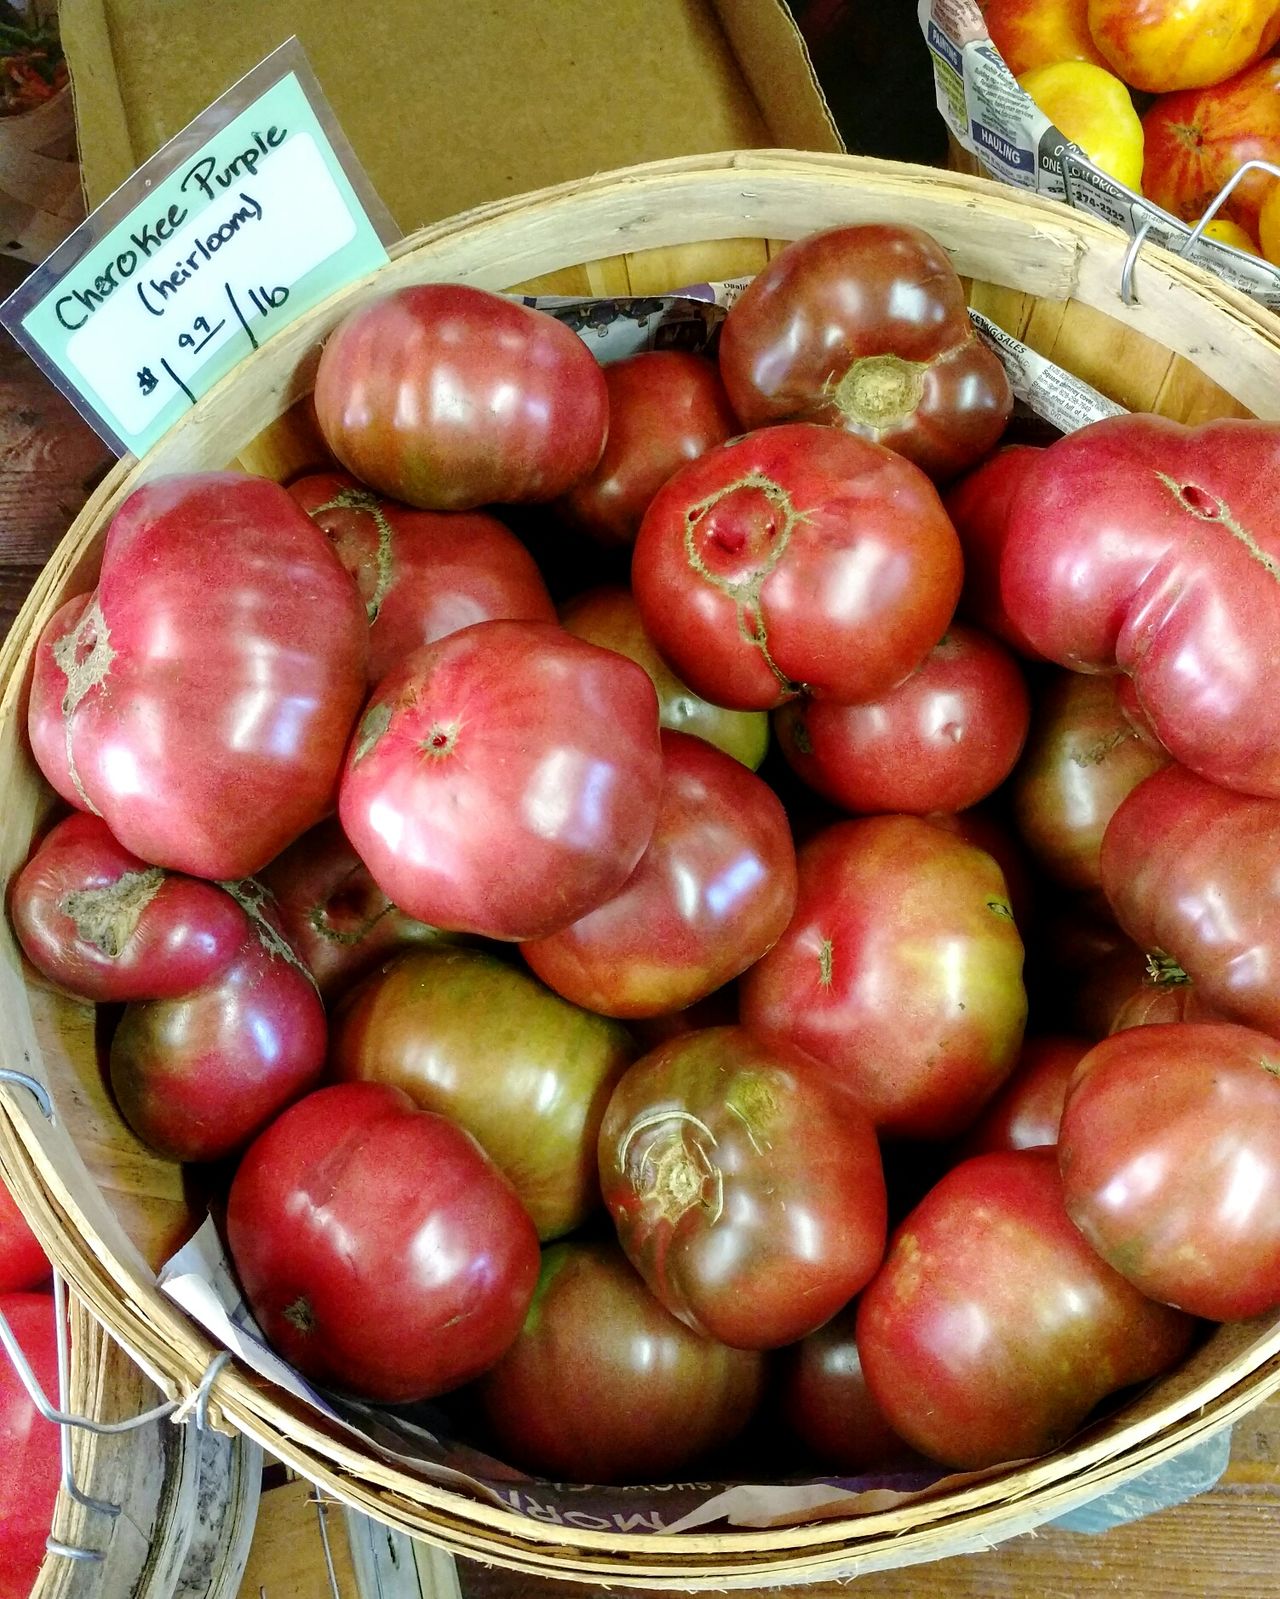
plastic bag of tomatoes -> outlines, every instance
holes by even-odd
[[[391,1411],[555,1482],[650,1484],[693,1472],[929,1480],[1053,1449],[1109,1397],[1176,1364],[1205,1326],[1280,1306],[1280,667],[1270,641],[1280,634],[1280,427],[1238,420],[1190,429],[1152,416],[1113,416],[1045,445],[1020,435],[1004,368],[975,332],[948,256],[919,230],[883,224],[833,230],[791,244],[732,303],[709,349],[651,347],[601,366],[583,329],[515,300],[456,285],[406,287],[354,311],[325,346],[314,401],[334,469],[284,486],[230,472],[156,479],[131,495],[110,526],[98,586],[60,610],[39,642],[28,724],[36,761],[68,806],[10,889],[10,915],[27,956],[52,983],[114,1009],[109,1076],[122,1116],[155,1151],[209,1168],[217,1227],[264,1340],[333,1402]]]

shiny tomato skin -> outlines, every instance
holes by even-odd
[[[0,1350],[0,1599],[28,1599],[45,1556],[57,1495],[60,1472],[59,1428],[40,1417],[6,1356]],[[58,1381],[54,1300],[49,1294],[1,1293],[0,1311],[5,1315],[46,1396],[57,1399]]]
[[[656,819],[662,776],[656,691],[645,671],[633,662],[546,623],[498,621],[468,627],[410,655],[380,685],[359,723],[339,792],[341,824],[380,887],[406,914],[435,926],[505,940],[539,938],[567,926],[620,889],[646,848]]]
[[[742,1023],[766,1038],[786,1041],[821,1062],[829,1079],[851,1091],[884,1135],[921,1139],[949,1139],[963,1131],[1011,1072],[1017,1060],[1026,1016],[1022,942],[1013,921],[1002,874],[992,856],[918,817],[881,816],[834,824],[811,839],[799,852],[799,892],[795,917],[776,945],[740,982]]]
[[[174,998],[136,1002],[127,1006],[111,1042],[109,1072],[117,1104],[128,1126],[153,1150],[171,1159],[190,1162],[215,1161],[238,1151],[289,1103],[316,1085],[324,1068],[327,1034],[324,1009],[312,978],[280,932],[278,919],[263,890],[251,881],[229,886],[244,909],[242,945],[228,966],[205,986]]]
[[[248,877],[331,809],[346,743],[365,691],[366,625],[354,588],[324,537],[278,484],[239,473],[213,472],[156,478],[129,495],[108,528],[97,593],[78,615],[65,606],[40,636],[29,716],[33,750],[56,788],[79,809],[98,811],[122,846],[148,863],[212,879]]]
[[[1277,1036],[1280,1031],[1280,801],[1233,793],[1172,764],[1140,783],[1117,810],[1104,835],[1101,858],[1102,887],[1121,927],[1143,950],[1164,952],[1192,980],[1199,998],[1232,1019]]]
[[[603,367],[603,376],[608,393],[609,425],[604,451],[594,470],[556,504],[557,515],[606,546],[626,548],[633,545],[643,514],[655,494],[678,468],[741,431],[713,360],[687,351],[645,351]]]
[[[730,1349],[694,1332],[663,1310],[614,1243],[566,1242],[545,1250],[538,1285],[525,1325],[514,1344],[476,1386],[480,1404],[505,1458],[554,1481],[584,1483],[661,1482],[688,1468],[711,1448],[730,1442],[747,1424],[758,1402],[764,1382],[763,1356],[755,1350]]]
[[[1175,965],[1171,974],[1159,957],[1148,957],[1148,972],[1115,1011],[1108,1032],[1112,1033],[1135,1027],[1174,1022],[1227,1022],[1230,1017],[1207,1002],[1198,988]]]
[[[557,934],[521,944],[521,954],[539,979],[573,1003],[605,1015],[627,1018],[659,1016],[703,999],[739,975],[770,949],[790,920],[796,897],[795,851],[783,805],[764,782],[726,754],[687,734],[662,732],[664,778],[654,833],[634,872],[617,894]]]
[[[869,1391],[856,1346],[856,1302],[842,1310],[830,1322],[776,1355],[777,1404],[783,1425],[805,1445],[822,1469],[850,1476],[895,1470],[920,1463],[919,1458],[893,1430]]]
[[[821,1325],[854,1295],[875,1271],[883,1252],[886,1223],[884,1175],[873,1128],[857,1103],[829,1086],[817,1065],[789,1045],[765,1045],[741,1027],[727,1027],[683,1035],[643,1057],[620,1078],[606,1112],[599,1139],[601,1187],[625,1253],[665,1308],[696,1331],[736,1348],[763,1349],[791,1343]]]
[[[608,398],[602,370],[575,334],[552,316],[486,290],[458,284],[426,284],[395,290],[352,311],[327,340],[317,372],[314,400],[321,434],[342,465],[375,490],[423,510],[468,510],[487,504],[555,500],[595,467],[604,446],[608,422]]]
[[[1030,717],[1030,701],[1023,675],[1009,651],[993,638],[962,623],[954,623],[913,674],[882,697],[855,706],[810,699],[791,701],[774,712],[774,726],[784,755],[799,777],[844,809],[857,813],[893,812],[918,814],[964,811],[993,792],[1010,773],[1022,748]]]
[[[814,424],[799,423],[761,429],[718,447],[679,471],[656,495],[646,514],[632,555],[632,589],[647,632],[676,672],[701,696],[733,709],[772,709],[801,691],[849,703],[876,697],[907,677],[943,634],[954,610],[962,579],[960,544],[930,481],[909,462],[868,441]]]
[[[1016,493],[1001,570],[1002,599],[1011,617],[1048,659],[1081,672],[1121,671],[1124,713],[1158,739],[1174,758],[1215,782],[1247,792],[1280,796],[1280,658],[1271,646],[1280,629],[1280,589],[1273,572],[1280,555],[1280,519],[1270,487],[1280,469],[1280,425],[1226,418],[1193,429],[1159,416],[1133,414],[1092,423],[1044,449]]]
[[[443,1117],[416,1109],[404,1093],[380,1083],[336,1084],[308,1095],[275,1120],[247,1150],[232,1181],[227,1210],[227,1242],[246,1297],[271,1345],[310,1380],[382,1403],[409,1403],[449,1391],[493,1365],[519,1332],[538,1277],[537,1233],[511,1187],[471,1136]]]
[[[212,980],[230,963],[243,941],[244,918],[234,900],[217,885],[150,866],[118,844],[101,818],[80,812],[63,819],[44,837],[16,879],[10,894],[9,916],[25,954],[45,977],[76,997],[104,1003],[177,996]]]
[[[379,888],[334,817],[329,818],[300,838],[259,874],[259,880],[275,900],[282,931],[315,979],[321,995],[328,1001],[400,947],[448,942],[451,936],[402,913]]]
[[[555,609],[533,558],[513,533],[495,517],[481,512],[432,512],[407,508],[373,493],[347,474],[321,472],[291,483],[289,493],[324,532],[359,590],[369,625],[368,682],[374,686],[396,663],[415,648],[480,621],[508,619],[555,621]]]
[[[960,539],[964,557],[964,583],[958,612],[1030,659],[1040,659],[1038,652],[1007,613],[1002,602],[999,579],[1001,558],[1007,537],[1009,512],[1015,493],[1042,450],[1032,445],[1005,445],[950,486],[943,501]]]
[[[1117,678],[1108,675],[1055,671],[1040,680],[1027,743],[1009,790],[1018,833],[1042,869],[1066,888],[1095,891],[1101,888],[1100,854],[1106,826],[1125,797],[1145,778],[1169,763],[1168,754],[1140,734],[1124,714],[1117,691]]]
[[[1133,88],[1158,94],[1208,85],[1220,85],[1269,51],[1280,37],[1280,4],[1273,0],[1141,0],[1088,0],[1088,26],[1094,43],[1114,72]]]
[[[980,805],[960,812],[931,812],[925,819],[932,825],[939,827],[988,854],[996,863],[1004,878],[1015,924],[1022,931],[1034,926],[1037,914],[1036,899],[1039,886],[1026,852],[1012,827],[998,810]]]
[[[934,478],[949,477],[981,458],[996,444],[1011,415],[1012,395],[1002,363],[977,337],[969,319],[964,290],[947,254],[930,235],[909,225],[871,224],[835,228],[807,235],[775,256],[732,306],[721,331],[719,366],[732,404],[746,429],[794,420],[828,424],[880,443],[913,461]]]
[[[1280,1042],[1253,1029],[1227,1024],[1181,1022],[1129,1028],[1099,1043],[1081,1062],[1068,1093],[1058,1146],[1067,1211],[1092,1247],[1147,1296],[1216,1321],[1239,1320],[1280,1306]]]
[[[1064,1442],[1105,1395],[1164,1371],[1185,1353],[1195,1333],[1193,1318],[1147,1299],[1095,1253],[1066,1215],[1055,1150],[1044,1148],[985,1154],[960,1163],[943,1177],[896,1230],[883,1267],[860,1299],[855,1331],[868,1386],[892,1426],[919,1451],[948,1466],[972,1470],[1043,1453]]]
[[[1068,1084],[1081,1059],[1093,1046],[1093,1039],[1062,1035],[1046,1035],[1026,1038],[1014,1072],[969,1131],[960,1148],[960,1158],[997,1151],[1055,1145]]]
[[[39,1288],[49,1280],[51,1265],[42,1247],[4,1183],[0,1180],[0,1294]]]
[[[765,712],[726,709],[697,695],[668,667],[645,630],[636,602],[627,588],[603,585],[571,599],[561,610],[561,624],[574,635],[627,656],[648,671],[658,694],[660,727],[702,738],[754,770],[760,766],[769,744],[769,721]]]
[[[381,1081],[402,1090],[422,1109],[445,1115],[471,1133],[511,1181],[544,1240],[559,1237],[582,1223],[600,1204],[596,1156],[597,1135],[612,1088],[637,1052],[624,1028],[562,1000],[518,968],[478,949],[410,951],[385,964],[349,993],[334,1014],[330,1056],[333,1075],[341,1081]]]

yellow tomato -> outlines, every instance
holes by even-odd
[[[1273,264],[1280,265],[1280,183],[1276,183],[1270,191],[1261,209],[1259,220],[1259,240],[1262,255]]]
[[[1143,171],[1143,129],[1125,84],[1104,69],[1088,63],[1070,61],[1037,68],[1017,80],[1059,131],[1080,147],[1103,172],[1132,190],[1139,190]]]
[[[1257,245],[1246,229],[1236,222],[1226,219],[1216,219],[1205,227],[1203,236],[1233,247],[1249,254],[1257,255],[1261,253]],[[1280,215],[1276,220],[1280,224]]]
[[[1218,84],[1263,57],[1280,36],[1280,0],[1088,0],[1088,23],[1095,44],[1111,68],[1128,84],[1142,90],[1159,93]]]
[[[1087,22],[1088,0],[978,0],[989,34],[1011,72],[1017,77],[1037,67],[1070,60],[1085,60],[1104,67],[1108,64],[1093,44]]]

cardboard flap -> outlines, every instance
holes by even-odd
[[[296,33],[362,163],[400,226],[407,231],[483,202],[607,169],[674,155],[785,145],[831,150],[840,146],[798,34],[781,0],[618,0],[522,0],[521,4],[456,5],[452,0],[393,0],[352,11],[322,0],[107,0],[63,0],[61,28],[75,91],[85,185],[90,204],[97,204],[143,160],[288,36]]]

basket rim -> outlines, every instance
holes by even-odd
[[[400,283],[442,277],[496,288],[587,259],[670,244],[799,236],[812,228],[811,215],[866,221],[891,202],[943,223],[943,240],[962,270],[978,261],[1000,269],[1011,287],[1051,290],[1108,312],[1142,331],[1170,326],[1210,377],[1238,367],[1237,385],[1261,413],[1280,417],[1280,359],[1266,364],[1259,353],[1280,357],[1280,321],[1200,267],[1153,246],[1143,257],[1143,283],[1158,291],[1134,308],[1122,305],[1119,266],[1129,241],[1117,228],[1052,201],[972,176],[863,158],[782,151],[742,151],[649,163],[494,202],[424,228],[395,247],[389,266],[339,291],[283,330],[208,392],[142,462],[120,461],[89,500],[39,578],[0,652],[0,728],[19,719],[37,628],[71,578],[88,565],[114,508],[134,487],[165,471],[226,465],[266,422],[231,447],[242,421],[244,386],[252,383],[273,420],[307,392],[323,338],[351,307]],[[366,1483],[359,1507],[483,1559],[503,1558],[498,1534],[535,1569],[573,1576],[555,1550],[610,1556],[582,1568],[588,1578],[636,1576],[637,1565],[618,1554],[683,1559],[711,1578],[729,1573],[722,1556],[745,1560],[755,1578],[858,1559],[858,1544],[895,1533],[893,1513],[879,1512],[795,1527],[710,1533],[620,1533],[548,1525],[388,1468],[413,1491]],[[156,1286],[85,1234],[86,1219],[52,1161],[55,1135],[34,1121],[23,1091],[0,1085],[0,1162],[75,1287],[109,1329],[170,1392],[192,1390],[216,1347]],[[1280,1323],[1263,1326],[1247,1370],[1194,1385],[1170,1415],[1136,1423],[1123,1447],[1094,1443],[1084,1472],[1070,1449],[1014,1469],[957,1496],[919,1503],[920,1521],[893,1541],[927,1538],[956,1519],[988,1513],[983,1529],[1043,1509],[1045,1520],[1064,1507],[1050,1498],[1070,1476],[1073,1488],[1115,1472],[1120,1461],[1165,1451],[1205,1428],[1206,1420],[1280,1388]],[[234,1368],[216,1379],[215,1409],[268,1449],[352,1503],[352,1475],[366,1464]],[[997,231],[1001,238],[983,256],[979,236]],[[592,257],[574,253],[588,236],[599,246]]]

